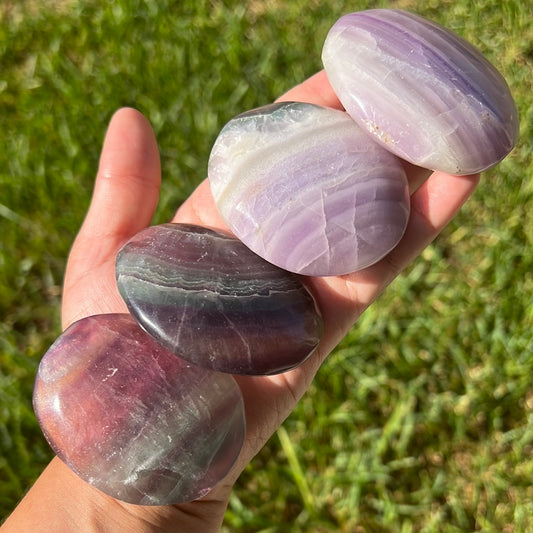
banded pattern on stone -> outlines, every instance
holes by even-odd
[[[322,333],[322,321],[313,297],[298,277],[263,260],[235,238],[203,227],[184,224],[165,224],[149,228],[138,234],[119,251],[116,263],[116,273],[119,290],[130,311],[146,331],[159,342],[180,357],[199,366],[236,374],[272,374],[288,370],[302,363],[316,349]]]
[[[389,9],[377,9],[346,14],[332,26],[324,44],[322,58],[329,81],[347,111],[376,141],[400,157],[422,167],[457,174],[473,174],[495,165],[507,155],[516,144],[518,133],[518,115],[512,96],[505,80],[497,70],[475,47],[449,30],[420,16],[405,11]]]
[[[211,152],[208,171],[211,188],[218,209],[233,233],[258,255],[286,270],[312,276],[325,276],[345,274],[364,268],[378,261],[392,249],[403,235],[409,215],[409,199],[406,177],[400,160],[371,140],[346,113],[309,104],[291,102],[266,106],[240,115],[230,121],[219,134]]]

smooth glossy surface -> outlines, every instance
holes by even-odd
[[[58,339],[43,358],[38,371],[34,394],[35,412],[45,436],[56,454],[84,480],[113,497],[130,503],[148,505],[164,505],[189,501],[203,496],[226,475],[238,456],[244,440],[245,426],[243,403],[240,390],[231,376],[212,372],[189,365],[160,346],[136,324],[129,315],[97,315],[74,323]]]
[[[149,228],[137,235],[119,251],[116,263],[116,271],[119,290],[131,313],[155,339],[179,356],[199,366],[236,374],[271,374],[285,371],[302,363],[316,348],[322,333],[322,321],[312,297],[299,278],[272,265],[260,258],[235,238],[198,226],[179,224],[165,224]]]
[[[211,153],[208,172],[211,188],[219,211],[235,235],[260,256],[286,270],[312,276],[340,275],[362,269],[378,261],[394,247],[404,233],[409,214],[409,200],[407,182],[401,162],[367,136],[346,113],[305,103],[283,103],[263,107],[237,116],[226,125],[218,136]]]
[[[347,111],[377,141],[397,155],[417,165],[456,174],[471,174],[493,166],[506,156],[515,145],[518,133],[517,112],[507,84],[499,72],[471,45],[450,31],[422,17],[399,10],[376,9],[348,14],[339,19],[331,29],[324,44],[322,59],[330,82]]]

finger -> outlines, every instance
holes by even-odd
[[[104,142],[90,208],[71,250],[65,275],[63,299],[63,322],[64,326],[84,316],[98,312],[108,312],[121,311],[123,307],[115,287],[114,272],[115,255],[122,244],[149,224],[157,204],[161,179],[159,155],[154,134],[147,119],[136,110],[125,108],[116,112],[110,122]]]
[[[403,269],[415,259],[426,246],[430,244],[449,222],[474,191],[479,181],[479,175],[462,177],[436,172],[412,195],[411,215],[405,234],[396,248],[380,262],[362,271],[338,277],[307,278],[306,283],[310,285],[316,297],[324,319],[324,333],[323,338],[315,354],[299,367],[282,375],[271,377],[269,381],[263,381],[261,387],[239,379],[239,383],[247,400],[247,410],[252,413],[263,413],[257,420],[250,416],[250,428],[273,422],[264,414],[264,404],[273,404],[272,420],[277,423],[276,416],[281,417],[288,413],[293,403],[304,393],[323,361],[341,340],[363,312],[381,293]],[[275,393],[280,387],[291,392],[288,396]],[[265,434],[265,427],[260,430]]]
[[[292,101],[309,103],[337,109],[344,109],[331,86],[324,69],[309,78],[300,84],[291,89],[275,101],[277,102]]]
[[[441,232],[452,219],[474,191],[479,181],[479,175],[469,176],[457,176],[435,171],[411,197],[411,214],[405,233],[400,242],[391,253],[366,274],[371,279],[380,280],[376,284],[379,292],[387,285],[427,247]],[[368,298],[360,298],[365,305],[369,304]],[[372,294],[372,302],[377,295]]]
[[[390,266],[390,276],[395,277],[423,251],[441,232],[448,224],[472,194],[479,183],[480,175],[462,176],[451,175],[441,172],[434,172],[411,197],[411,215],[407,230],[400,243],[385,260]]]
[[[407,265],[413,261],[427,245],[431,243],[453,217],[473,192],[479,180],[479,176],[455,176],[436,172],[418,188],[411,198],[411,216],[403,238],[395,249],[386,257],[378,263],[360,272],[338,277],[308,278],[306,283],[310,284],[317,299],[325,321],[325,334],[318,353],[300,369],[285,377],[293,384],[293,391],[302,390],[306,385],[324,358],[344,336],[348,330],[363,312]],[[226,226],[217,211],[207,181],[204,181],[185,204],[178,210],[174,221],[194,223],[225,230]],[[420,174],[427,173],[421,168]]]
[[[328,320],[328,346],[332,347],[341,340],[347,330],[363,312],[381,293],[438,235],[472,194],[479,182],[480,175],[464,176],[455,176],[435,171],[416,191],[411,198],[411,214],[406,230],[399,244],[383,259],[371,267],[358,272],[336,278],[317,278],[310,280],[319,298],[320,306]]]
[[[183,204],[179,208],[172,219],[172,222],[177,222],[202,225],[214,229],[229,231],[220,214],[215,204],[208,180],[204,179]]]
[[[80,232],[84,238],[104,237],[109,245],[114,241],[124,241],[148,225],[154,213],[158,200],[161,181],[160,162],[156,139],[148,120],[139,112],[130,108],[123,108],[116,112],[110,122],[103,147],[92,200],[88,213]]]

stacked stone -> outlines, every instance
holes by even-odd
[[[111,496],[134,504],[161,505],[191,501],[208,493],[233,467],[242,447],[246,429],[243,399],[233,375],[269,375],[294,369],[313,353],[321,339],[323,324],[316,302],[302,277],[342,275],[368,267],[386,256],[400,241],[409,220],[409,193],[404,161],[433,170],[465,175],[480,172],[500,162],[517,143],[518,115],[505,80],[477,50],[456,35],[426,19],[400,10],[369,10],[343,16],[331,29],[324,44],[323,61],[329,81],[347,112],[296,102],[271,105],[237,116],[224,127],[216,141],[209,160],[209,178],[215,202],[233,236],[192,225],[166,224],[149,228],[134,237],[118,254],[116,265],[117,286],[132,315],[96,315],[72,324],[43,356],[35,383],[34,404],[39,423],[54,452],[80,477]]]

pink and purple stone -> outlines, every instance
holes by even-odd
[[[188,364],[161,346],[142,330],[130,316],[109,314],[89,317],[72,324],[50,348],[40,363],[34,390],[34,408],[41,427],[54,452],[81,478],[110,496],[133,504],[152,505],[176,504],[196,499],[204,495],[226,475],[239,455],[245,436],[245,422],[242,396],[235,381],[230,375],[217,373]]]
[[[262,375],[279,373],[298,366],[312,354],[321,339],[323,324],[315,300],[298,276],[285,271],[260,258],[238,240],[228,235],[198,226],[186,224],[165,224],[148,228],[135,236],[120,250],[116,262],[116,275],[118,288],[131,313],[147,332],[161,344],[181,358],[201,367],[236,374]]]

